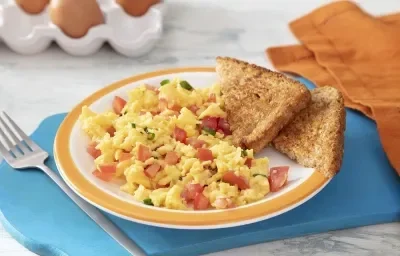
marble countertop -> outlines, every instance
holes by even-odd
[[[0,43],[0,109],[6,110],[22,127],[26,132],[31,133],[42,119],[52,114],[68,111],[78,102],[91,93],[112,82],[128,76],[156,69],[187,66],[213,66],[216,55],[223,55],[241,58],[253,63],[271,68],[263,52],[267,46],[296,43],[287,26],[288,22],[320,6],[323,1],[317,0],[246,0],[190,0],[167,0],[168,8],[164,38],[150,54],[137,59],[130,59],[117,54],[108,46],[103,47],[99,52],[89,57],[81,58],[69,56],[54,45],[44,53],[33,56],[22,56],[14,53]],[[393,223],[332,232],[256,245],[212,254],[209,256],[246,255],[314,255],[344,256],[349,255],[400,255],[400,223]],[[16,242],[0,227],[0,256],[23,256],[34,255]],[[358,1],[364,9],[375,15],[392,12],[400,10],[400,1],[396,0],[377,1],[373,0]]]

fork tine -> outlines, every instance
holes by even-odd
[[[21,152],[14,147],[12,142],[10,141],[8,137],[1,128],[1,125],[0,127],[0,143],[5,150],[7,152],[11,151],[15,156],[22,156]],[[2,138],[5,144],[4,146],[1,142],[1,140]]]
[[[14,158],[6,148],[1,141],[0,139],[0,153],[9,164]]]
[[[25,154],[26,154],[31,151],[30,150],[30,149],[22,143],[20,139],[18,138],[17,137],[14,132],[4,120],[3,121],[1,114],[0,117],[0,122],[3,127],[4,130],[5,128],[5,132],[9,135],[8,139],[11,140],[11,141],[15,148],[16,149],[12,152],[20,150]],[[11,147],[10,149],[12,149]]]
[[[7,113],[3,111],[1,112],[5,118],[11,126],[15,131],[18,136],[33,150],[40,150],[40,147],[33,142],[21,129],[7,114]],[[0,119],[1,121],[1,117]]]
[[[5,145],[2,145],[6,148],[11,149],[13,146],[12,142],[8,139],[7,135],[5,134],[1,128],[1,125],[0,128],[0,142],[2,137],[3,138]]]

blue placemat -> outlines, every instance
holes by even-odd
[[[241,227],[217,230],[190,231],[159,228],[133,223],[108,215],[111,219],[145,250],[148,255],[179,256],[198,255],[262,242],[314,233],[379,223],[398,221],[400,217],[400,179],[390,166],[380,143],[375,123],[355,111],[347,110],[347,129],[345,135],[345,154],[341,172],[317,195],[309,201],[295,209],[280,216],[261,222]],[[66,255],[105,256],[114,255],[123,256],[128,254],[93,222],[54,184],[41,172],[32,170],[22,171],[14,171],[4,162],[0,167],[0,219],[10,233],[23,245],[39,255]],[[60,114],[46,118],[31,137],[42,147],[51,154],[47,163],[52,169],[56,170],[52,154],[54,137],[58,127],[66,114]],[[304,80],[300,80],[310,87],[313,85]]]

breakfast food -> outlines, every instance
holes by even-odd
[[[50,6],[49,14],[52,22],[57,26],[68,36],[72,38],[80,38],[86,35],[91,28],[104,23],[104,19],[103,14],[96,0],[52,0]]]
[[[291,123],[282,130],[272,143],[275,148],[297,162],[307,167],[312,167],[319,171],[329,178],[334,176],[340,169],[342,162],[344,142],[345,118],[345,111],[343,98],[340,92],[336,88],[325,86],[327,87],[316,88],[311,91],[312,100],[311,104],[298,115],[295,118]]]
[[[268,157],[256,158],[255,153],[263,149],[271,142],[276,149],[306,167],[313,167],[329,178],[335,175],[340,168],[342,162],[345,121],[345,113],[343,99],[339,91],[330,87],[316,88],[310,93],[302,84],[275,72],[235,59],[218,57],[216,70],[220,80],[211,86],[203,89],[194,88],[189,82],[178,78],[162,80],[158,86],[143,84],[129,91],[127,97],[120,95],[114,97],[107,111],[96,113],[87,106],[83,106],[80,119],[82,129],[90,139],[86,150],[93,158],[96,167],[92,174],[107,183],[119,179],[125,183],[119,188],[125,192],[131,194],[134,199],[146,205],[181,210],[226,209],[249,204],[263,199],[267,194],[281,190],[287,183],[289,172],[289,166],[277,166],[270,168]]]
[[[233,146],[230,125],[227,121],[226,105],[222,100],[220,85],[216,84],[204,89],[196,89],[187,81],[178,79],[166,80],[161,81],[159,88],[144,84],[129,91],[127,99],[124,95],[115,96],[109,110],[101,113],[95,113],[86,106],[82,108],[80,119],[82,129],[90,138],[87,151],[94,159],[96,169],[92,174],[106,182],[118,177],[125,182],[120,189],[132,195],[134,199],[144,204],[172,209],[191,210],[222,209],[245,205],[263,199],[268,193],[280,190],[286,183],[288,176],[288,167],[283,166],[271,168],[271,176],[267,157],[255,159],[253,150]]]
[[[30,14],[35,15],[33,14],[38,14],[44,11],[44,10],[47,6],[49,4],[50,0],[15,0],[16,4],[23,10],[27,13]]]
[[[256,152],[258,152],[267,146],[277,135],[280,130],[285,126],[302,110],[307,107],[311,98],[309,90],[302,84],[283,75],[249,63],[228,57],[218,57],[216,70],[219,77],[227,114],[227,119],[230,124],[233,134],[233,141],[234,145],[252,149]]]
[[[148,10],[151,6],[161,2],[161,0],[116,0],[116,1],[123,9],[126,13],[130,15],[135,17],[144,15]]]

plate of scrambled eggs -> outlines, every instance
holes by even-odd
[[[256,155],[253,150],[234,146],[221,92],[215,70],[211,68],[184,68],[154,72],[133,77],[113,84],[91,95],[73,109],[61,125],[55,141],[55,158],[61,174],[71,188],[82,197],[99,208],[122,218],[141,223],[163,227],[193,229],[218,228],[237,226],[267,219],[287,211],[303,203],[321,190],[328,183],[318,172],[301,166],[271,148],[267,148]]]

